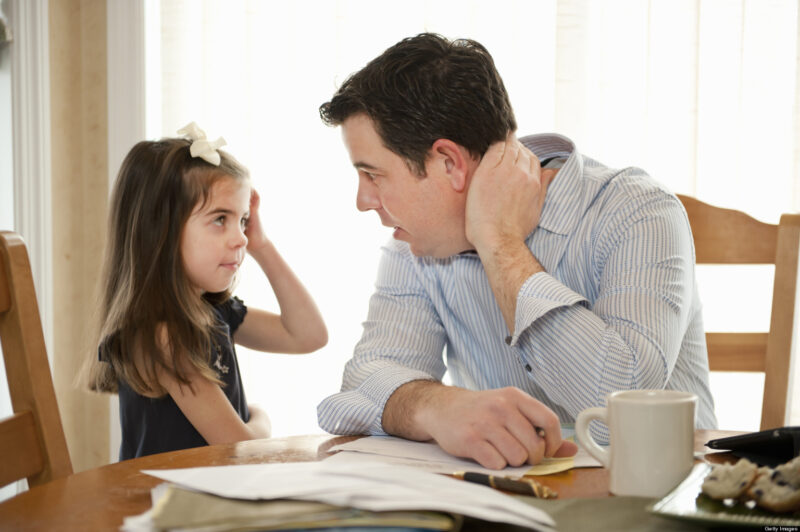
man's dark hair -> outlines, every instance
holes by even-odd
[[[330,101],[320,105],[320,116],[326,124],[336,127],[355,114],[364,113],[371,118],[384,144],[388,149],[404,158],[412,171],[424,177],[427,155],[433,143],[440,138],[449,139],[464,147],[474,156],[480,158],[492,143],[504,140],[509,133],[516,130],[516,123],[506,90],[489,52],[478,42],[467,39],[449,40],[434,33],[424,33],[405,39],[394,45],[346,80]]]

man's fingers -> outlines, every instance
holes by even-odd
[[[532,153],[529,162],[529,172],[530,172],[532,176],[537,170],[541,168],[540,161],[538,157],[533,154]]]
[[[538,435],[535,428],[525,416],[516,411],[506,422],[506,426],[515,439],[525,448],[527,455],[524,461],[533,465],[540,462],[544,457],[546,446],[545,440]]]
[[[545,434],[545,449],[544,456],[548,457],[552,457],[562,444],[560,425],[558,418],[552,411],[531,397],[528,396],[520,405],[520,410],[533,426],[543,429]]]
[[[574,456],[578,450],[578,446],[574,442],[567,440],[563,440],[561,445],[553,456],[553,457],[558,458]]]
[[[515,165],[519,164],[524,157],[524,148],[515,138],[511,144],[513,147],[515,159],[514,160]]]
[[[485,161],[488,166],[495,168],[501,164],[505,157],[508,145],[506,141],[500,141],[492,144],[483,156],[483,161]]]
[[[534,440],[534,444],[529,450],[527,462],[531,465],[535,465],[541,462],[545,457],[545,453],[546,449],[545,442],[539,436],[535,436]]]
[[[520,142],[516,141],[518,152],[518,160],[517,165],[522,169],[528,173],[533,173],[533,165],[538,166],[538,158],[524,145]]]
[[[550,457],[554,456],[557,450],[559,449],[563,442],[561,435],[560,423],[545,429],[545,441],[546,445],[545,456]]]
[[[508,463],[498,450],[490,443],[484,440],[476,444],[471,457],[482,466],[491,469],[499,470],[505,468]]]
[[[546,189],[552,181],[555,176],[558,172],[558,169],[554,169],[550,168],[551,169],[545,169],[541,170],[541,183],[543,188]]]
[[[510,466],[518,466],[523,464],[529,460],[530,451],[517,437],[507,430],[507,427],[501,426],[498,430],[486,436],[489,442],[499,453]]]
[[[509,138],[506,142],[506,155],[508,163],[514,166],[518,164],[521,152],[520,148],[521,144],[513,138]]]

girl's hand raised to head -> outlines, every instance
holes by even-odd
[[[247,250],[250,252],[260,249],[270,242],[263,229],[259,214],[260,197],[256,189],[252,187],[250,199],[250,213],[245,231],[245,235],[248,239]]]
[[[280,314],[249,307],[244,320],[234,334],[235,342],[249,348],[262,351],[285,353],[308,353],[320,348],[327,343],[327,330],[321,315],[310,295],[264,233],[258,212],[260,197],[255,189],[251,189],[250,206],[250,215],[245,234],[248,239],[247,249],[251,256],[260,266],[272,288],[281,310]]]

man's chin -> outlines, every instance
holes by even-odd
[[[444,246],[440,248],[432,249],[423,249],[416,246],[412,243],[409,243],[409,248],[412,254],[417,257],[428,257],[436,259],[444,259],[455,256],[467,251],[473,251],[473,249],[468,247],[463,249],[451,246]]]
[[[431,257],[436,258],[435,256],[422,250],[417,249],[413,246],[409,245],[410,250],[413,255],[420,258],[425,257]]]

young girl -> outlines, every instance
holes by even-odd
[[[251,186],[246,168],[217,147],[226,144],[222,138],[212,144],[194,123],[177,132],[188,137],[138,142],[122,164],[112,195],[108,244],[102,279],[98,351],[91,366],[90,389],[119,393],[122,438],[120,460],[167,451],[218,443],[270,437],[270,422],[265,412],[246,402],[233,342],[255,350],[288,353],[308,353],[326,344],[327,331],[315,303],[265,235],[258,215],[259,195]],[[231,296],[234,280],[247,251],[259,263],[278,299],[281,315],[245,306],[240,299]]]

